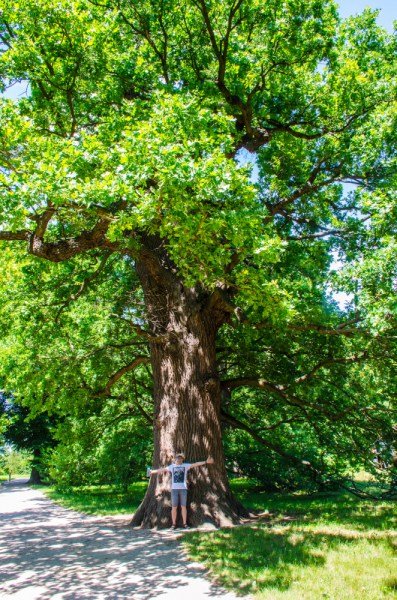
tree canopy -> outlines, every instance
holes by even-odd
[[[199,312],[216,336],[217,367],[209,357],[206,376],[194,374],[187,358],[178,390],[189,380],[191,398],[220,398],[223,406],[216,408],[232,453],[250,444],[309,473],[316,483],[338,480],[355,467],[379,470],[370,453],[377,440],[383,439],[386,464],[395,439],[396,405],[395,353],[396,327],[396,39],[377,26],[376,14],[369,10],[342,23],[332,1],[194,0],[116,0],[97,2],[22,0],[12,3],[2,0],[0,22],[2,49],[0,68],[3,86],[26,79],[30,93],[16,102],[1,100],[0,122],[2,283],[1,289],[2,363],[8,389],[21,394],[35,410],[56,410],[91,423],[108,415],[108,422],[126,414],[133,418],[132,430],[161,427],[164,398],[177,352],[213,356],[192,325]],[[332,297],[332,290],[344,290],[352,298],[343,310]],[[196,439],[192,429],[183,440]],[[343,268],[331,268],[336,258]],[[390,483],[390,468],[383,471]]]

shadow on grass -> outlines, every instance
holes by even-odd
[[[222,577],[222,572],[225,568],[232,571],[234,575],[234,583],[240,582],[240,589],[249,592],[254,580],[258,591],[262,588],[275,588],[279,590],[285,590],[291,585],[291,565],[295,564],[320,566],[324,564],[324,557],[320,554],[312,553],[312,547],[307,546],[305,538],[291,540],[281,532],[272,532],[261,528],[257,529],[245,527],[225,531],[221,530],[215,534],[209,534],[205,539],[198,533],[190,533],[184,538],[184,542],[189,548],[190,557],[201,561],[210,556],[211,563],[216,563],[216,571],[222,583],[227,583],[227,578]]]
[[[128,491],[125,491],[105,485],[101,486],[87,486],[68,488],[64,490],[53,488],[40,487],[49,498],[67,508],[89,514],[99,515],[122,514],[131,514],[135,512],[143,499],[147,486],[147,482],[135,482],[128,487]]]
[[[362,500],[352,495],[338,492],[310,494],[268,494],[257,490],[247,481],[232,481],[231,487],[242,503],[250,509],[262,511],[267,509],[275,519],[278,516],[287,515],[299,518],[305,518],[306,523],[315,522],[338,522],[339,525],[358,529],[363,531],[374,530],[382,531],[397,528],[396,501],[382,501]]]
[[[302,531],[291,526],[286,529],[272,529],[258,524],[258,525],[224,529],[211,533],[195,532],[187,533],[183,540],[191,558],[205,563],[221,583],[229,588],[238,589],[244,594],[269,590],[287,592],[296,578],[296,571],[312,567],[316,568],[325,566],[329,552],[339,551],[342,546],[346,557],[352,554],[361,543],[369,544],[370,549],[381,543],[391,555],[397,554],[397,549],[393,541],[389,539],[380,540],[365,539],[347,534],[310,531]],[[396,589],[397,579],[392,579],[384,584],[390,589]]]
[[[394,592],[397,592],[397,577],[392,577],[385,582],[385,588]]]
[[[192,532],[183,537],[191,558],[205,564],[222,584],[241,593],[286,593],[295,599],[293,583],[305,581],[307,598],[316,598],[324,594],[324,585],[328,595],[334,586],[333,568],[339,573],[339,578],[350,582],[354,594],[363,594],[368,582],[363,586],[361,579],[376,581],[390,594],[394,595],[396,580],[386,578],[392,574],[397,554],[397,538],[395,534],[397,522],[395,502],[377,502],[359,499],[349,494],[334,493],[306,495],[302,494],[269,494],[253,486],[251,481],[231,481],[232,489],[241,502],[252,509],[269,513],[250,525],[230,529],[222,529],[214,533]]]
[[[331,523],[337,523],[340,527],[344,527],[361,532],[377,531],[382,532],[391,529],[396,529],[397,525],[397,517],[395,505],[359,505],[348,507],[341,504],[334,506],[327,506],[324,502],[323,506],[314,507],[312,506],[306,510],[296,511],[297,507],[288,505],[286,506],[281,501],[277,507],[270,507],[270,524],[288,519],[289,517],[295,520],[304,520],[305,524],[315,523],[319,526]]]

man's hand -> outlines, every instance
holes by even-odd
[[[212,457],[208,457],[206,461],[207,464],[212,464],[214,463],[214,459]]]

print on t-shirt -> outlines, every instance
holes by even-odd
[[[174,471],[174,483],[183,483],[184,481],[185,473],[185,469],[183,468],[174,468],[173,473]]]

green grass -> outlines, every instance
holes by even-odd
[[[30,476],[30,472],[26,474],[22,474],[12,475],[11,480],[25,478]],[[9,475],[7,474],[0,474],[0,482],[9,480]]]
[[[51,486],[37,486],[51,499],[64,507],[88,514],[99,515],[132,514],[136,511],[146,491],[147,482],[136,482],[128,486],[128,492],[106,485],[87,486],[68,488],[68,490],[62,491],[58,490]]]
[[[342,494],[291,495],[269,494],[255,490],[246,480],[236,480],[231,482],[234,492],[247,507],[269,511],[255,523],[235,528],[224,528],[214,532],[190,532],[182,538],[190,558],[203,563],[220,583],[240,595],[250,593],[256,600],[358,600],[397,599],[397,522],[396,505],[392,502],[373,503]]]

